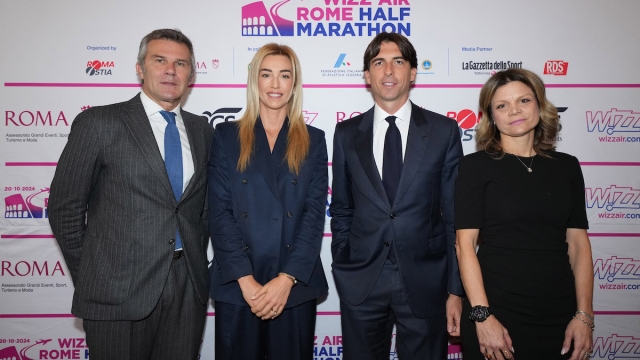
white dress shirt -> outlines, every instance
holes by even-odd
[[[148,117],[151,126],[163,160],[165,159],[164,138],[165,130],[168,123],[160,113],[163,108],[151,99],[142,91],[140,96],[145,112]],[[174,109],[170,111],[176,114],[175,120],[179,132],[182,151],[183,175],[183,193],[186,188],[194,173],[194,164],[184,122],[181,116],[180,104]]]
[[[394,114],[388,114],[376,104],[374,107],[373,132],[373,151],[374,159],[380,176],[382,179],[382,175],[384,152],[384,146],[386,134],[389,124],[385,119],[391,115],[396,116],[396,125],[398,128],[401,136],[402,148],[402,158],[404,159],[411,116],[411,102],[409,100]]]

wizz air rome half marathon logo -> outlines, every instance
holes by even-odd
[[[411,9],[409,0],[310,0],[304,2],[304,6],[299,6],[292,10],[290,0],[281,0],[276,2],[268,7],[265,3],[274,3],[266,0],[253,2],[242,6],[242,36],[335,36],[372,37],[381,32],[396,32],[407,36],[411,36],[411,25],[409,21]],[[289,14],[295,16],[295,21],[287,18],[280,13],[287,13],[287,9]]]
[[[35,341],[28,338],[19,338],[0,338],[0,359],[23,360],[65,359],[89,359],[89,352],[84,338],[61,338],[57,339],[57,343],[51,339],[43,339]],[[10,345],[12,344],[21,344],[19,345]]]

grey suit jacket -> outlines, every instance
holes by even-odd
[[[73,123],[67,144],[60,158],[52,184],[48,207],[50,225],[63,254],[75,286],[72,313],[80,318],[95,320],[136,320],[144,318],[152,311],[161,295],[172,262],[176,228],[180,231],[190,278],[200,301],[207,304],[209,281],[206,250],[208,241],[206,205],[207,163],[213,130],[204,119],[185,111],[181,111],[189,141],[196,171],[179,201],[175,199],[156,140],[138,94],[127,102],[92,108],[78,115]]]

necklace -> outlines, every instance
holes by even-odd
[[[277,137],[278,136],[273,136],[266,131],[266,130],[265,128],[265,133],[266,133],[268,137],[275,141]]]
[[[517,159],[521,162],[524,167],[525,165],[525,167],[529,173],[532,173],[533,171],[531,167],[534,159],[537,154],[536,154],[532,157],[530,165],[528,166],[523,162],[522,161],[519,156],[513,155]]]

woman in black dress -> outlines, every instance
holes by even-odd
[[[592,304],[593,284],[593,267],[584,199],[584,181],[578,160],[573,156],[555,151],[552,142],[560,128],[557,110],[546,98],[544,85],[538,76],[528,70],[512,69],[494,74],[481,89],[480,105],[483,115],[476,133],[479,147],[485,149],[464,157],[460,162],[455,201],[457,238],[456,246],[462,280],[467,294],[463,310],[470,318],[461,322],[464,359],[567,359],[576,360],[588,357],[591,352],[594,320]]]

